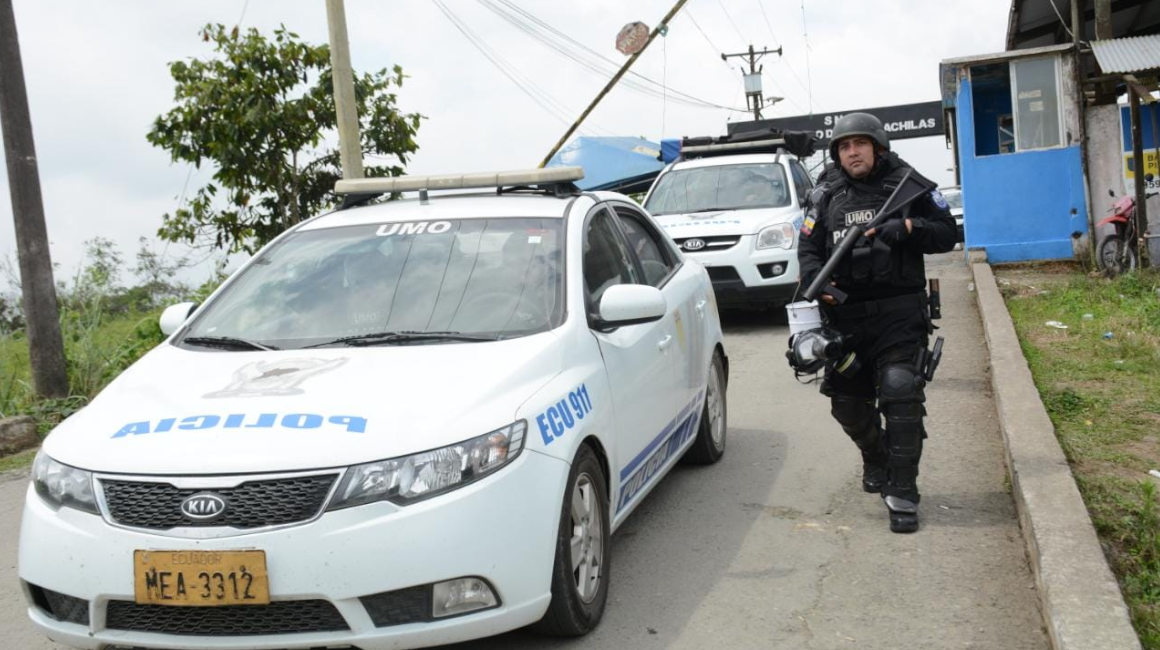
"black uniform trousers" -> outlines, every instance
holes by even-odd
[[[857,366],[848,368],[844,373],[832,368],[828,368],[820,391],[831,399],[832,415],[862,451],[864,463],[870,466],[887,466],[888,479],[883,493],[917,502],[919,497],[916,481],[925,432],[922,424],[925,382],[918,366],[922,349],[926,349],[931,326],[924,293],[915,293],[884,299],[836,306],[822,305],[828,327],[842,333],[845,352],[854,352]]]

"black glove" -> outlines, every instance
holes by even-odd
[[[910,236],[906,226],[905,219],[891,219],[884,224],[875,228],[875,232],[874,237],[893,247]]]

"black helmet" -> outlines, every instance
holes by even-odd
[[[847,114],[838,119],[832,131],[829,148],[831,159],[838,163],[837,144],[843,138],[855,135],[863,135],[871,138],[874,142],[885,150],[889,150],[890,146],[887,134],[880,120],[872,114],[861,112]]]

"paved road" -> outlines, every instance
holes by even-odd
[[[613,538],[613,578],[608,609],[599,629],[578,642],[552,642],[521,631],[455,648],[690,648],[883,649],[909,646],[936,649],[1039,649],[1048,647],[1003,465],[1001,439],[987,379],[986,350],[962,252],[932,258],[929,271],[942,279],[945,353],[937,380],[928,388],[929,438],[921,471],[923,528],[915,535],[890,534],[881,500],[858,490],[859,459],[855,449],[828,416],[828,404],[813,387],[796,384],[782,357],[787,333],[783,318],[751,314],[725,314],[730,361],[728,451],[721,462],[709,468],[680,468],[659,487]],[[58,648],[36,636],[26,621],[15,576],[16,524],[26,477],[0,474],[0,520],[13,523],[0,529],[0,637],[8,648]]]

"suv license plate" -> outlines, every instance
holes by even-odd
[[[134,587],[136,603],[175,606],[213,606],[259,604],[268,604],[270,600],[265,555],[263,550],[220,551],[181,550],[177,551],[152,550],[134,550]]]

